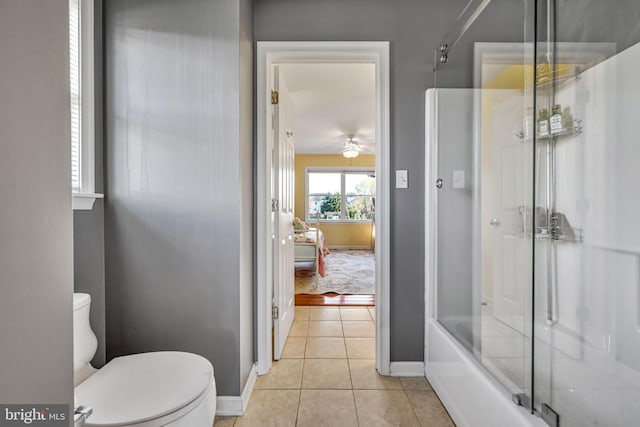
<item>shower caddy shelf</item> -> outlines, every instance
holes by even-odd
[[[567,231],[554,234],[539,232],[539,231],[535,233],[535,240],[540,241],[552,241],[562,243],[583,243],[583,236],[582,229],[578,228],[572,228],[570,227],[565,230]],[[528,239],[532,238],[531,232],[527,232],[524,236]]]
[[[571,120],[563,122],[565,128],[561,131],[556,133],[544,135],[536,135],[536,140],[549,140],[554,139],[565,136],[576,136],[582,134],[582,120],[578,119],[571,119]],[[520,131],[515,134],[516,137],[524,141],[530,140],[533,138],[530,136],[525,136],[524,131]]]
[[[560,76],[556,76],[551,79],[539,80],[536,86],[536,90],[541,92],[548,91],[552,89],[556,89],[556,90],[581,79],[580,75],[581,71],[580,69],[576,69],[572,74],[568,74]]]

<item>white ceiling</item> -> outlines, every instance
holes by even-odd
[[[294,130],[295,152],[301,154],[338,154],[349,135],[354,135],[354,141],[361,146],[363,154],[373,154],[375,149],[375,64],[282,64],[279,71],[290,92],[294,108]]]

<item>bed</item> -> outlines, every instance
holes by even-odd
[[[324,268],[324,258],[329,252],[322,231],[317,227],[309,227],[305,225],[299,229],[297,225],[294,227],[295,235],[295,249],[294,262],[306,262],[313,263],[313,267],[317,276],[324,277],[325,273]]]

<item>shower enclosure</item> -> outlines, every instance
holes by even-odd
[[[426,276],[427,280],[426,373],[458,425],[483,426],[640,426],[640,159],[640,88],[640,2],[636,0],[472,0],[434,52],[435,87],[426,94]]]

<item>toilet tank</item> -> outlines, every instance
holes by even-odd
[[[89,319],[91,298],[89,294],[83,293],[74,293],[73,302],[73,349],[74,377],[78,377],[79,374],[93,369],[89,363],[93,358],[97,349],[97,339],[91,328]]]

